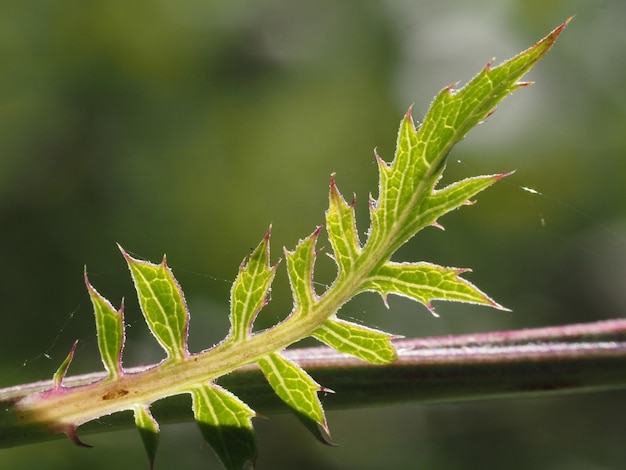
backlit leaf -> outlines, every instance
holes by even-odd
[[[335,178],[332,174],[329,195],[329,207],[326,213],[326,227],[333,250],[333,257],[337,265],[340,276],[354,270],[354,264],[360,255],[361,245],[358,237],[354,207],[354,203],[348,204],[340,193],[335,183]]]
[[[322,388],[300,366],[284,358],[279,352],[300,340],[312,336],[339,351],[375,364],[390,364],[397,358],[390,334],[338,319],[337,312],[356,295],[367,290],[379,293],[385,302],[389,293],[407,297],[432,309],[433,300],[465,302],[503,308],[460,275],[469,270],[439,266],[426,262],[402,263],[390,261],[394,253],[425,226],[440,226],[439,218],[471,201],[474,196],[506,175],[478,176],[437,188],[450,150],[508,94],[526,84],[517,82],[550,48],[565,26],[566,22],[528,50],[494,68],[490,63],[462,89],[444,88],[435,98],[421,124],[415,127],[410,109],[401,121],[394,158],[389,164],[377,156],[379,175],[378,197],[369,201],[370,223],[362,244],[357,231],[354,202],[347,203],[331,175],[326,228],[337,272],[335,280],[318,294],[314,287],[316,245],[322,226],[297,244],[293,251],[285,250],[287,269],[294,304],[273,327],[253,333],[254,320],[269,300],[277,265],[270,264],[270,230],[240,268],[231,289],[230,332],[225,340],[195,355],[187,351],[188,312],[184,296],[165,259],[159,265],[136,259],[121,250],[130,270],[142,312],[150,330],[167,354],[167,360],[135,373],[124,373],[121,360],[124,339],[123,308],[117,311],[85,280],[95,313],[99,348],[108,377],[78,386],[65,388],[62,383],[76,348],[76,343],[53,377],[51,388],[30,394],[14,405],[20,409],[15,415],[32,421],[27,424],[66,434],[76,443],[83,446],[75,431],[81,424],[118,411],[132,410],[152,466],[160,431],[148,405],[168,396],[191,393],[194,416],[206,441],[211,445],[228,470],[253,468],[256,457],[256,443],[251,421],[255,414],[244,402],[214,383],[221,377],[240,367],[258,365],[274,391],[321,440],[327,441],[328,427],[318,393],[330,391]]]
[[[287,263],[287,269],[294,302],[294,312],[298,314],[307,314],[316,302],[318,297],[313,287],[313,272],[316,255],[315,246],[321,227],[318,227],[310,236],[305,239],[300,241],[295,250],[292,252],[285,250],[285,254]]]
[[[342,320],[335,317],[329,319],[317,330],[313,334],[314,337],[342,353],[349,354],[374,364],[388,364],[394,362],[397,357],[397,353],[391,342],[393,335]]]
[[[73,344],[68,354],[55,373],[53,377],[53,381],[54,389],[58,390],[62,388],[62,382],[65,376],[70,365],[76,350],[78,343],[77,339]]]
[[[284,358],[279,353],[273,353],[259,360],[258,364],[270,385],[279,397],[297,413],[303,415],[310,420],[315,422],[328,432],[325,416],[320,402],[317,393],[326,390],[317,383],[300,367]]]
[[[488,117],[498,103],[515,90],[528,84],[517,81],[546,54],[564,27],[566,22],[532,47],[509,60],[495,67],[489,62],[478,75],[459,90],[449,85],[437,95],[418,129],[413,125],[410,109],[403,120],[398,136],[395,157],[390,165],[379,158],[379,197],[372,203],[371,216],[372,223],[367,248],[371,250],[382,250],[389,256],[424,226],[411,224],[420,206],[424,209],[430,208],[424,202],[435,187],[445,167],[446,159],[452,147],[462,139],[470,129]],[[457,206],[451,204],[442,208],[444,214]],[[412,225],[410,230],[406,229],[408,223]]]
[[[159,426],[158,424],[151,414],[149,406],[143,405],[138,405],[134,407],[135,423],[140,435],[150,462],[151,470],[154,466],[159,439]]]
[[[109,374],[109,379],[115,379],[123,374],[122,363],[122,353],[125,337],[123,321],[123,301],[120,310],[116,311],[108,300],[101,296],[89,282],[85,272],[85,280],[88,291],[94,310],[99,351],[105,368]]]
[[[444,300],[480,304],[506,310],[469,282],[463,279],[459,275],[469,270],[465,269],[443,267],[428,263],[396,263],[390,262],[380,268],[370,276],[363,286],[364,290],[379,292],[385,301],[387,294],[391,293],[410,298],[423,304],[432,312],[434,311],[431,304],[431,300]]]
[[[256,416],[255,412],[231,393],[216,385],[212,384],[198,386],[191,389],[193,412],[204,438],[212,447],[224,465],[226,469],[233,470],[252,469],[256,460],[257,450],[255,437],[251,421],[252,417]]]
[[[268,295],[276,270],[277,266],[271,267],[269,263],[269,251],[270,229],[265,237],[252,253],[247,261],[241,264],[238,275],[231,289],[231,310],[230,317],[231,325],[230,336],[233,341],[238,342],[244,340],[250,335],[253,323],[259,312],[269,300]]]
[[[169,359],[180,361],[188,356],[187,343],[187,334],[189,315],[183,293],[167,264],[165,259],[158,265],[133,258],[120,248],[129,267],[135,286],[143,315],[152,333],[164,349]]]

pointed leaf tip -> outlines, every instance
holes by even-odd
[[[405,114],[405,118],[411,120],[412,120],[413,108],[414,105],[412,103],[408,108]]]
[[[495,175],[494,174],[494,179],[497,181],[499,181],[516,173],[516,170],[512,170],[508,172]]]
[[[128,253],[127,253],[121,245],[121,244],[116,242],[116,245],[120,251],[124,258],[125,258],[129,257]]]
[[[320,424],[312,420],[307,416],[294,410],[294,414],[298,419],[313,436],[318,442],[331,447],[335,447],[339,445],[331,439],[331,435],[328,428],[320,425]]]
[[[440,316],[436,311],[432,303],[429,302],[425,304],[424,305],[431,315],[436,318],[440,318]]]
[[[561,31],[574,19],[575,15],[572,15],[566,19],[559,27]]]

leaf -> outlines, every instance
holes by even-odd
[[[398,233],[398,239],[407,241],[416,233],[424,227],[433,226],[442,228],[439,219],[441,216],[462,206],[472,204],[471,198],[480,192],[486,189],[496,182],[510,174],[511,173],[490,175],[468,178],[440,189],[433,190],[430,194],[425,195],[424,199],[416,206],[414,213],[410,214],[406,224]],[[412,125],[404,120],[403,125],[407,124]]]
[[[436,299],[486,305],[503,310],[507,310],[495,302],[469,282],[459,277],[459,275],[470,270],[455,268],[443,267],[428,263],[394,263],[390,262],[380,268],[370,276],[363,286],[363,290],[370,290],[380,293],[386,303],[387,294],[392,293],[410,298],[421,303],[434,313],[431,301]]]
[[[150,462],[150,469],[154,468],[154,464],[159,440],[159,426],[158,424],[151,414],[149,406],[145,405],[138,405],[133,408],[135,419],[135,423],[140,435]]]
[[[120,247],[122,253],[128,264],[136,289],[142,313],[152,333],[166,352],[169,360],[181,361],[189,355],[187,348],[187,334],[189,315],[183,293],[178,283],[166,263],[166,257],[159,265],[135,259],[129,255]]]
[[[470,129],[488,117],[499,102],[515,90],[528,84],[517,81],[547,53],[565,26],[567,21],[532,47],[511,59],[495,67],[490,63],[466,85],[457,91],[450,85],[437,94],[418,130],[413,124],[410,109],[406,114],[399,131],[395,156],[392,164],[387,164],[379,156],[379,198],[372,202],[370,213],[371,221],[370,236],[364,248],[370,251],[379,251],[389,257],[419,230],[437,221],[435,217],[425,218],[421,216],[423,210],[431,210],[428,201],[445,167],[446,159],[452,147],[464,137]],[[438,208],[439,215],[458,207],[458,201],[449,201]],[[421,217],[421,223],[413,222]]]
[[[312,334],[315,338],[342,353],[349,354],[371,363],[376,364],[389,364],[395,361],[397,357],[396,351],[390,340],[395,337],[393,335],[342,320],[335,317],[326,320],[322,326]]]
[[[518,81],[550,48],[567,23],[562,25],[528,50],[496,67],[490,63],[462,89],[444,88],[433,101],[421,125],[415,127],[409,110],[401,121],[394,158],[389,164],[377,155],[379,174],[378,199],[369,198],[370,226],[364,244],[359,238],[353,200],[349,205],[336,187],[335,176],[331,175],[326,227],[337,271],[336,280],[319,295],[314,288],[315,247],[322,227],[298,243],[293,251],[284,250],[293,301],[292,313],[271,328],[253,333],[253,323],[269,299],[277,265],[270,265],[270,230],[241,266],[231,289],[230,330],[226,340],[197,354],[187,352],[188,311],[183,294],[164,258],[159,265],[134,259],[122,249],[137,291],[139,303],[149,329],[167,353],[167,360],[132,374],[124,374],[120,358],[124,344],[123,309],[116,311],[85,279],[95,314],[100,350],[108,378],[68,389],[62,383],[77,344],[54,375],[52,389],[34,393],[15,404],[24,423],[65,433],[78,444],[82,444],[75,433],[79,424],[122,410],[134,409],[136,422],[152,464],[156,452],[159,428],[147,405],[167,396],[190,393],[194,415],[203,435],[228,469],[252,468],[256,457],[256,443],[251,421],[255,414],[244,402],[214,383],[222,376],[244,366],[258,364],[272,389],[320,439],[325,440],[329,430],[318,393],[325,390],[297,365],[279,353],[297,341],[312,336],[342,352],[375,364],[390,364],[397,357],[389,334],[336,318],[339,309],[362,291],[377,291],[385,302],[389,293],[408,297],[432,309],[433,300],[468,302],[504,309],[460,275],[469,270],[434,265],[426,262],[402,263],[390,261],[395,252],[426,226],[440,226],[440,217],[470,202],[474,196],[507,175],[503,174],[469,178],[438,189],[449,151],[474,126],[491,114],[495,106],[511,92],[527,84]]]
[[[312,309],[318,298],[313,286],[313,274],[314,264],[316,256],[315,247],[317,239],[322,227],[317,227],[315,231],[308,237],[300,241],[294,251],[285,250],[285,255],[287,263],[287,269],[294,302],[293,313],[299,315],[306,315]]]
[[[55,390],[60,390],[62,387],[62,382],[65,376],[71,362],[75,353],[76,348],[78,344],[78,339],[73,344],[68,354],[55,373],[53,377],[53,385]]]
[[[256,416],[255,412],[231,393],[214,384],[197,386],[191,389],[193,412],[196,420],[205,439],[215,451],[226,469],[233,470],[252,469],[256,460],[257,452],[255,435],[252,427],[251,418]]]
[[[231,311],[230,315],[231,327],[229,335],[234,342],[240,342],[246,339],[251,333],[252,325],[260,310],[267,304],[270,287],[276,271],[277,266],[269,267],[269,243],[271,232],[270,227],[263,240],[251,254],[247,262],[241,264],[238,275],[231,289]]]
[[[319,391],[329,391],[318,384],[300,367],[284,358],[278,352],[262,358],[257,362],[268,382],[277,395],[298,414],[318,424],[328,433],[328,427],[322,406],[317,395]]]
[[[94,310],[99,351],[104,365],[109,375],[109,379],[114,380],[123,375],[122,360],[122,354],[125,336],[123,322],[123,301],[118,311],[115,310],[109,301],[100,295],[90,283],[85,270],[85,281]]]
[[[352,204],[348,205],[336,186],[334,173],[331,177],[329,196],[329,208],[326,212],[326,227],[333,250],[333,257],[337,265],[340,277],[345,273],[354,272],[354,265],[360,254],[361,246],[358,235],[354,210],[354,198]]]

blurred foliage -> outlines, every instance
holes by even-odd
[[[126,296],[128,331],[126,366],[160,359],[139,316],[131,283],[115,241],[138,256],[158,261],[164,252],[186,292],[191,310],[191,347],[198,350],[219,341],[227,331],[228,292],[240,262],[273,222],[273,260],[323,221],[329,174],[334,171],[343,194],[355,193],[363,227],[368,193],[375,192],[376,178],[373,149],[391,160],[398,121],[412,102],[417,120],[439,88],[456,81],[467,82],[493,55],[502,60],[523,49],[572,14],[577,16],[548,58],[528,77],[538,85],[518,92],[451,154],[447,179],[517,169],[517,173],[479,197],[479,203],[442,219],[447,231],[426,230],[400,256],[475,269],[470,279],[515,313],[452,305],[438,305],[439,320],[414,304],[393,298],[388,312],[374,296],[363,295],[344,308],[342,314],[405,335],[449,334],[559,324],[624,316],[626,300],[625,124],[626,102],[623,19],[626,5],[618,0],[590,2],[564,0],[493,2],[328,1],[134,2],[33,1],[0,3],[0,235],[4,267],[0,289],[0,387],[50,377],[77,337],[81,341],[70,374],[100,369],[92,313],[81,275],[85,263],[95,286],[109,298]],[[309,437],[290,416],[259,420],[260,468],[520,468],[618,468],[626,461],[626,450],[616,438],[624,435],[623,391],[601,395],[430,407],[410,407],[329,413],[329,423],[340,448],[325,448]],[[1,451],[2,468],[136,468],[146,462],[135,431],[91,437],[95,450],[78,449],[63,441]],[[165,427],[157,468],[206,468],[212,457],[193,425]],[[268,325],[280,319],[289,305],[284,274],[263,319]]]

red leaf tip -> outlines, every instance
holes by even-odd
[[[57,391],[61,390],[63,387],[62,383],[65,376],[68,368],[71,363],[77,347],[79,340],[77,339],[73,344],[65,360],[54,375],[53,380],[53,390]]]
[[[116,242],[116,245],[122,254],[124,255],[128,254],[126,252],[120,244]]]
[[[86,286],[88,290],[92,290],[93,288],[88,278],[87,266],[85,264],[84,266],[84,274],[83,272],[84,277],[84,281]]]
[[[412,120],[413,104],[411,104],[408,109],[406,113],[405,114],[405,118],[408,119]]]
[[[507,312],[512,312],[512,310],[498,303],[491,299],[489,299],[489,303],[491,307],[495,308],[495,309]]]
[[[426,307],[433,317],[439,318],[439,314],[437,314],[434,308],[430,302],[424,305],[426,306]]]
[[[495,175],[494,174],[494,178],[497,182],[498,181],[507,177],[510,176],[516,172],[516,170],[513,170],[508,172]]]
[[[72,425],[63,430],[63,433],[76,445],[82,447],[90,448],[94,446],[82,442],[78,436],[77,431],[77,427]]]
[[[560,27],[561,30],[565,28],[573,19],[575,16],[576,15],[572,15],[563,22]]]
[[[324,226],[322,225],[318,225],[312,234],[312,237],[317,238],[322,230],[323,230]]]
[[[381,293],[381,297],[384,305],[386,308],[387,309],[389,309],[388,297],[385,293]]]

